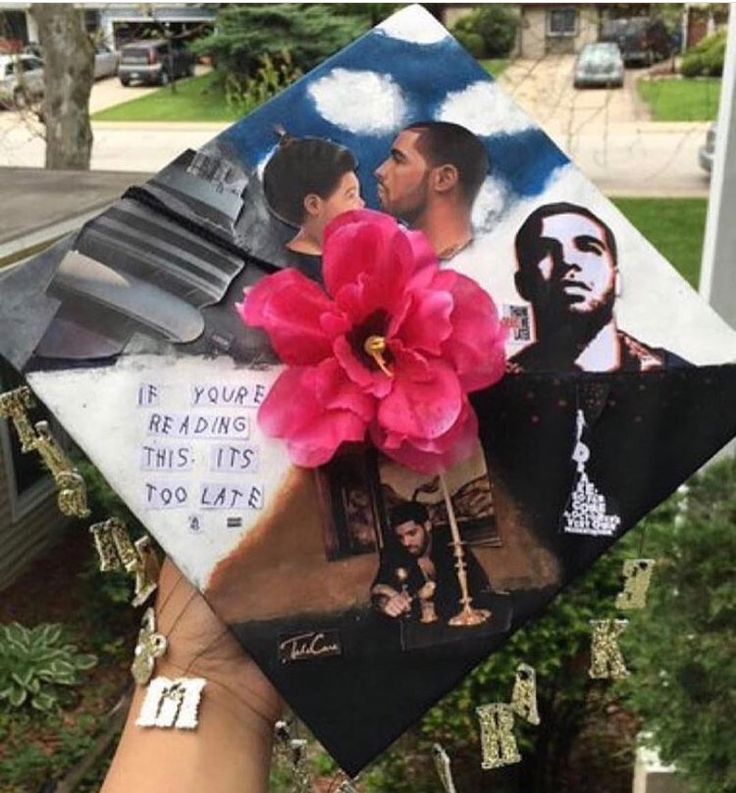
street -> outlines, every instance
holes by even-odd
[[[709,183],[697,163],[697,151],[704,141],[709,124],[705,122],[664,123],[648,121],[646,109],[637,97],[634,82],[639,73],[628,69],[624,88],[575,90],[572,86],[573,56],[560,56],[536,62],[514,61],[498,81],[591,180],[606,194],[637,196],[707,196]],[[227,127],[228,123],[93,122],[94,143],[91,168],[104,171],[156,172],[187,148],[197,148]],[[44,144],[39,126],[26,123],[13,111],[0,111],[0,166],[44,167]],[[115,77],[94,84],[91,105],[95,110],[150,92],[151,88],[122,88]]]

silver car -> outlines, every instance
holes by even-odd
[[[43,70],[43,63],[39,57],[27,54],[14,54],[12,55],[0,55],[0,103],[6,107],[15,108],[23,108],[33,101],[43,96],[44,91]]]
[[[622,87],[624,80],[624,63],[618,44],[610,42],[600,42],[585,45],[578,57],[575,64],[574,83],[575,88],[580,88],[586,86],[611,86]]]
[[[708,130],[706,136],[705,144],[699,148],[698,157],[700,167],[709,174],[711,174],[715,152],[716,138],[716,125],[714,122]]]
[[[118,55],[105,45],[98,45],[95,52],[94,71],[94,80],[116,75],[118,67]]]

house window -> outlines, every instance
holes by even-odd
[[[578,32],[578,13],[577,9],[571,8],[563,9],[550,9],[547,13],[547,35],[551,36],[570,37],[576,36]]]
[[[34,452],[26,453],[21,452],[21,448],[16,431],[9,421],[0,418],[0,453],[3,458],[10,504],[14,520],[19,520],[52,492],[54,488],[53,480],[48,471],[43,465],[38,454]],[[23,384],[21,377],[8,365],[0,359],[0,392],[11,390]],[[33,423],[48,418],[44,409],[37,407],[30,411],[30,416]]]

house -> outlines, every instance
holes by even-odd
[[[30,561],[59,539],[60,531],[68,521],[58,510],[55,484],[49,472],[44,469],[36,453],[22,453],[14,428],[5,419],[0,419],[0,549],[0,591],[22,572]],[[6,364],[0,360],[0,393],[10,390],[21,384],[20,377]]]
[[[517,42],[512,57],[537,60],[549,54],[574,54],[579,52],[586,44],[597,41],[601,19],[604,11],[604,6],[592,4],[520,4],[520,23],[517,34]]]
[[[13,264],[31,256],[82,225],[118,197],[130,184],[131,174],[93,171],[71,173],[51,170],[13,168],[3,172],[3,188],[15,199],[3,206],[3,222],[0,226],[0,290],[4,275]],[[58,509],[56,488],[51,476],[44,468],[37,453],[21,453],[15,429],[4,419],[0,418],[0,591],[20,575],[35,558],[62,539],[64,527],[70,522]],[[10,365],[0,358],[0,393],[14,389],[24,382]],[[39,412],[30,414],[33,421],[44,419],[45,415]],[[54,434],[60,441],[64,436],[54,427]]]
[[[195,38],[210,33],[214,28],[217,5],[178,4],[122,5],[111,3],[85,3],[83,8],[87,30],[96,35],[107,45],[116,50],[129,41],[145,38],[169,36],[185,39]],[[17,52],[30,43],[39,43],[38,27],[31,12],[31,2],[0,2],[0,51]]]

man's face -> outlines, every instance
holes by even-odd
[[[564,213],[543,218],[540,238],[541,246],[547,253],[535,264],[539,274],[548,287],[550,300],[571,314],[589,314],[613,303],[616,268],[612,253],[607,245],[605,231],[599,223],[585,216],[573,213]]]
[[[413,556],[418,557],[422,556],[428,547],[429,535],[427,529],[423,524],[410,520],[396,526],[395,531],[398,540],[405,550]]]
[[[417,147],[422,132],[414,130],[403,130],[394,141],[389,156],[374,173],[378,183],[378,194],[382,209],[392,215],[412,225],[415,220],[421,216],[427,206],[429,177],[431,168]]]

